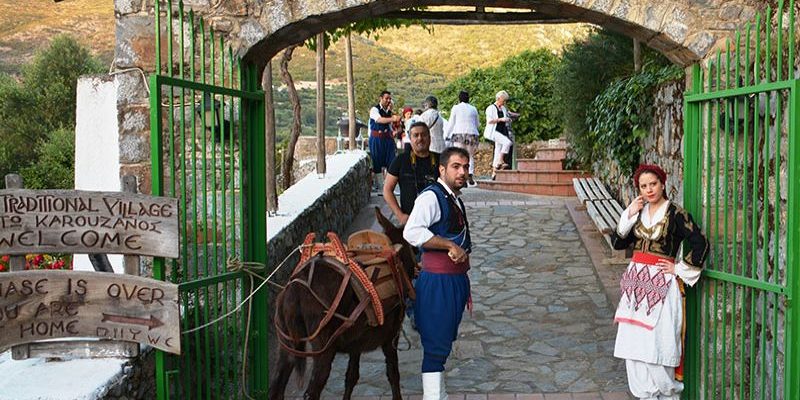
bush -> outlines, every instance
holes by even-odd
[[[470,93],[470,102],[478,108],[481,124],[485,124],[485,108],[495,101],[497,91],[506,90],[512,98],[506,104],[510,110],[520,113],[520,119],[513,123],[513,128],[517,142],[522,143],[557,137],[561,134],[562,128],[552,109],[553,87],[553,75],[558,61],[557,57],[547,50],[542,49],[535,51],[526,51],[510,58],[497,67],[473,70],[467,75],[457,78],[437,93],[441,110],[447,113],[450,106],[458,103],[458,92],[463,89]]]
[[[36,148],[35,161],[29,166],[22,168],[21,174],[24,178],[25,187],[31,189],[64,188],[74,188],[74,170],[75,136],[73,130],[58,129],[49,133],[47,137],[39,142]]]
[[[64,134],[55,132],[61,130],[74,131],[75,119],[77,78],[81,75],[102,72],[102,65],[90,54],[88,49],[82,46],[69,36],[59,35],[54,38],[48,47],[36,54],[32,63],[24,67],[20,82],[8,76],[0,77],[0,128],[0,175],[21,172],[28,188],[28,181],[34,178],[25,175],[24,170],[33,171],[30,167],[39,162],[38,157],[45,153],[51,158],[44,164],[59,165],[69,170],[48,172],[63,176],[70,176],[69,183],[71,188],[73,165],[66,165],[56,161],[62,157],[57,149],[40,150],[35,148],[46,143],[53,138],[64,139]],[[66,184],[66,180],[59,178],[56,181]],[[69,143],[70,148],[74,148],[74,143]]]
[[[566,46],[554,75],[554,111],[563,127],[575,153],[577,166],[588,167],[596,157],[593,151],[596,145],[588,134],[587,113],[594,99],[614,81],[634,74],[632,39],[626,36],[602,30],[597,30],[590,33],[585,39]],[[642,63],[655,67],[670,65],[669,61],[657,52],[642,46]]]
[[[641,147],[640,140],[648,134],[654,112],[653,103],[656,90],[663,83],[683,78],[684,72],[678,65],[658,68],[647,68],[641,73],[613,83],[593,101],[587,114],[586,123],[589,129],[586,135],[586,140],[593,145],[591,150],[595,154],[608,154],[618,162],[623,171],[633,171],[639,163]]]

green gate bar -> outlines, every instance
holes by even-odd
[[[181,327],[184,353],[178,357],[156,352],[157,399],[240,399],[250,396],[266,399],[267,377],[267,293],[260,292],[253,297],[251,315],[247,304],[234,313],[252,289],[248,275],[240,270],[228,270],[227,259],[236,257],[243,261],[266,263],[266,228],[264,158],[264,103],[257,69],[235,57],[223,37],[190,10],[186,14],[182,0],[175,6],[172,0],[155,1],[155,73],[149,77],[151,117],[151,174],[153,194],[180,198],[181,257],[166,264],[163,259],[154,259],[154,277],[178,283],[182,302]],[[166,58],[162,59],[162,34],[167,38]]]
[[[756,17],[755,23],[736,35],[705,69],[698,65],[692,68],[691,86],[684,99],[685,119],[684,206],[698,218],[713,247],[702,279],[687,295],[686,399],[800,399],[800,355],[797,348],[800,337],[800,309],[791,302],[800,289],[797,253],[800,249],[799,161],[800,105],[798,80],[794,79],[795,45],[795,21],[794,0],[789,1],[788,7],[780,0],[774,13],[770,7]]]

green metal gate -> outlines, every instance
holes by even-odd
[[[713,247],[703,277],[696,289],[689,291],[687,304],[686,399],[800,399],[800,308],[795,302],[800,290],[798,255],[800,249],[800,116],[800,81],[796,79],[794,0],[786,10],[781,0],[776,11],[768,9],[736,36],[735,40],[705,68],[694,66],[691,88],[685,97],[685,205],[699,222]]]
[[[254,283],[245,271],[227,268],[229,258],[266,263],[265,159],[264,154],[264,100],[257,69],[234,56],[225,41],[192,12],[185,13],[182,1],[177,7],[169,0],[163,5],[155,1],[156,72],[149,78],[151,126],[152,193],[180,198],[181,258],[176,260],[154,259],[153,276],[179,284],[181,303],[182,356],[176,357],[160,352],[156,354],[157,399],[240,399],[249,397],[266,398],[267,375],[266,298],[262,291],[246,302]],[[166,38],[166,50],[160,41]]]

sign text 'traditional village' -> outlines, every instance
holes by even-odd
[[[75,252],[149,255],[173,258],[178,257],[177,212],[177,199],[115,192],[97,192],[54,190],[33,191],[21,190],[0,190],[0,254],[26,254],[34,252]]]

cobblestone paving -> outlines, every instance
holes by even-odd
[[[449,393],[474,394],[499,393],[538,394],[564,395],[572,399],[570,393],[584,393],[589,398],[627,398],[624,363],[612,357],[615,329],[612,322],[613,313],[574,224],[565,206],[565,198],[542,197],[469,189],[464,197],[470,219],[474,246],[470,275],[474,308],[472,315],[466,312],[453,353],[447,363],[446,384]],[[406,322],[407,341],[401,337],[400,368],[403,393],[408,395],[421,394],[420,368],[421,352],[418,335]],[[359,381],[354,396],[384,396],[390,394],[381,351],[376,351],[362,356]],[[347,356],[338,355],[324,394],[334,397],[343,393]],[[302,392],[290,384],[294,397]]]

